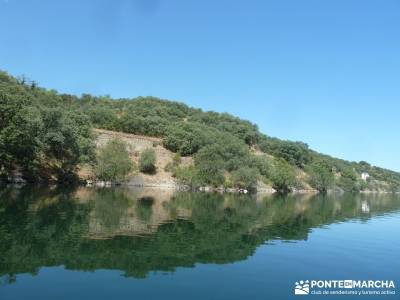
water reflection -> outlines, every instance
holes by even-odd
[[[272,196],[223,195],[196,193],[175,193],[171,191],[118,189],[94,189],[82,188],[65,190],[24,188],[20,189],[5,189],[0,192],[0,273],[5,284],[17,281],[16,275],[23,273],[37,274],[41,266],[55,266],[64,265],[67,269],[80,270],[115,269],[122,270],[125,276],[144,277],[151,271],[173,272],[177,266],[192,267],[197,263],[216,263],[221,264],[243,260],[252,255],[259,245],[276,240],[294,241],[306,240],[312,228],[349,220],[365,221],[374,216],[400,211],[400,201],[397,195],[344,195],[339,197],[331,196]]]

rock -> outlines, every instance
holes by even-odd
[[[105,182],[103,181],[97,181],[96,184],[96,186],[100,187],[104,187],[105,186]]]

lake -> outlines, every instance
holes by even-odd
[[[7,188],[0,190],[0,299],[246,299],[295,299],[307,297],[317,299],[400,299],[400,236],[400,195],[365,195],[357,194],[324,196],[320,195],[225,195],[202,193],[175,193],[171,191],[144,189],[114,188],[105,189],[87,188],[53,189],[25,187],[21,188]],[[327,288],[312,288],[309,296],[298,296],[294,294],[296,283],[303,285],[306,280],[310,282],[340,280],[392,280],[396,285],[395,289],[371,288],[357,289],[361,292],[379,290],[382,295],[317,295]]]

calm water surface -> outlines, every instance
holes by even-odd
[[[296,299],[304,297],[318,299],[354,299],[354,296],[294,296],[294,282],[305,279],[355,279],[359,280],[380,279],[395,280],[398,289],[400,285],[400,197],[392,195],[292,196],[249,196],[185,193],[151,190],[77,188],[68,190],[22,188],[24,189],[0,189],[0,299],[224,299]],[[360,296],[355,299],[400,299],[400,288],[396,295],[382,297],[372,296]]]

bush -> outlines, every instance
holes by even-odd
[[[184,156],[190,155],[196,153],[201,148],[206,145],[210,143],[213,136],[214,132],[208,128],[200,124],[189,124],[191,123],[176,124],[174,123],[168,127],[163,141],[165,147],[173,152],[177,152]]]
[[[250,167],[258,169],[259,173],[263,176],[267,178],[271,177],[272,169],[272,164],[271,159],[270,159],[265,155],[261,156],[251,155],[248,163]]]
[[[127,149],[127,145],[121,140],[113,139],[108,142],[104,147],[99,150],[97,157],[97,161],[95,167],[95,173],[97,177],[102,180],[111,181],[117,181],[124,180],[128,174],[133,170],[133,164],[129,156]]]
[[[323,164],[323,162],[315,162],[310,166],[308,168],[308,172],[310,176],[309,182],[312,187],[323,193],[327,192],[327,190],[333,186],[334,182],[334,175],[329,167]]]
[[[139,170],[144,173],[152,174],[155,173],[156,169],[155,163],[156,161],[156,155],[154,149],[146,149],[146,150],[142,152],[139,158]]]
[[[302,168],[309,162],[311,158],[309,149],[307,144],[300,142],[285,141],[274,138],[270,138],[264,137],[259,144],[260,149],[264,152],[275,156],[276,157],[281,158],[285,160],[289,163],[298,167]]]
[[[346,169],[341,172],[341,176],[338,183],[338,186],[347,192],[359,192],[360,188],[360,184],[358,182],[356,173],[352,170],[350,169]]]
[[[271,180],[273,184],[273,188],[277,190],[279,192],[287,192],[291,190],[291,187],[295,185],[296,181],[295,175],[293,167],[289,165],[286,161],[281,159],[276,162],[271,176]]]
[[[219,145],[215,144],[213,145],[207,146],[202,149],[196,154],[195,159],[195,166],[197,170],[197,178],[200,184],[207,185],[209,184],[215,186],[221,185],[224,181],[224,177],[225,163],[223,157],[218,149],[220,149]]]
[[[179,183],[191,186],[191,187],[195,187],[200,184],[198,180],[198,174],[197,170],[194,166],[191,166],[187,167],[177,167],[175,170],[174,174],[177,179]]]
[[[257,181],[259,174],[257,169],[251,168],[245,166],[245,167],[240,168],[232,173],[232,180],[235,187],[240,188],[253,189],[256,187]]]

